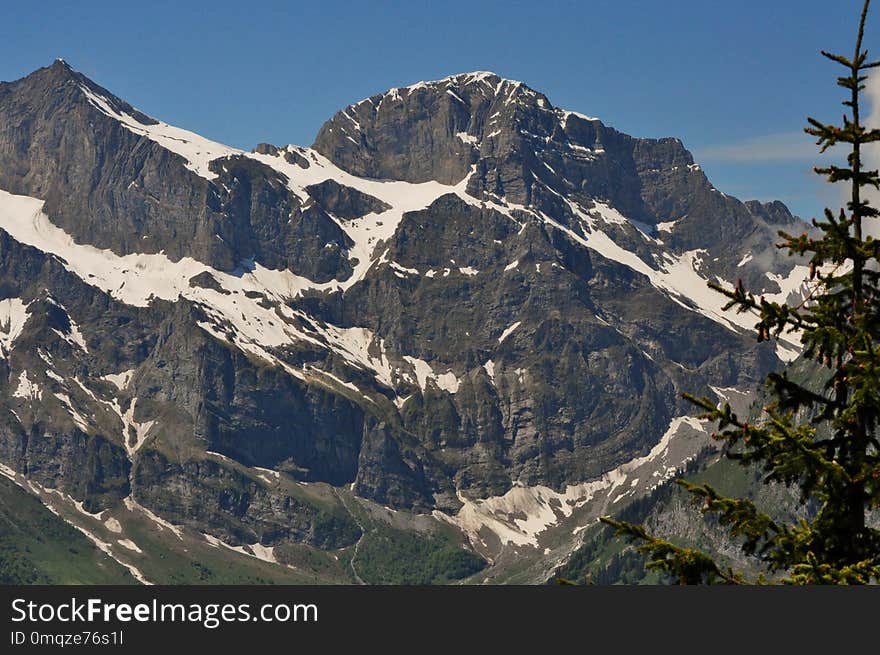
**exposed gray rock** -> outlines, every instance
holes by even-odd
[[[381,213],[391,208],[390,206],[376,198],[351,188],[342,185],[332,179],[306,188],[311,197],[315,199],[325,210],[342,219],[356,219],[371,213]]]
[[[173,521],[185,524],[235,545],[258,543],[271,546],[286,541],[305,543],[324,549],[340,548],[353,544],[361,534],[357,524],[343,510],[327,511],[287,494],[269,492],[262,485],[230,468],[208,460],[187,462],[180,464],[168,460],[155,450],[141,457],[134,471],[135,499],[145,506],[154,508]]]

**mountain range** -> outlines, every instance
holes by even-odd
[[[678,138],[633,138],[592,117],[555,107],[540,91],[484,71],[389,90],[343,108],[322,126],[312,146],[259,144],[248,153],[153,119],[59,60],[21,79],[0,84],[0,472],[12,481],[4,493],[28,493],[102,552],[107,565],[143,582],[238,581],[401,582],[539,582],[567,561],[597,517],[645,496],[711,445],[706,430],[680,393],[706,394],[745,408],[766,373],[798,356],[796,337],[758,344],[751,330],[755,317],[723,311],[726,299],[706,285],[743,283],[779,301],[801,293],[808,268],[775,250],[776,231],[807,229],[781,202],[742,202],[715,188]]]

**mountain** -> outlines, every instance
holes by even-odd
[[[523,84],[481,71],[390,90],[342,109],[322,127],[311,148],[262,144],[247,153],[151,118],[60,61],[0,88],[0,471],[53,508],[144,581],[169,580],[158,554],[208,548],[266,561],[286,575],[293,569],[326,581],[398,581],[381,557],[444,563],[437,569],[414,566],[419,580],[479,579],[541,581],[578,546],[580,532],[608,508],[648,493],[706,446],[705,431],[679,396],[685,390],[744,402],[766,372],[798,355],[796,338],[759,344],[750,333],[753,317],[723,312],[724,299],[705,283],[742,281],[777,300],[800,292],[807,267],[776,253],[776,230],[803,228],[782,203],[742,202],[715,189],[680,140],[632,138],[588,116],[554,107],[547,97]],[[164,536],[148,549],[131,538],[149,539],[146,525]]]

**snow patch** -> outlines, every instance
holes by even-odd
[[[252,467],[256,472],[257,477],[271,487],[280,480],[280,473],[277,471],[260,467]]]
[[[49,378],[63,386],[66,386],[66,382],[64,378],[63,378],[52,369],[48,369],[45,373]]]
[[[9,467],[4,464],[0,463],[0,473],[11,480],[17,483],[15,471]]]
[[[420,273],[418,269],[404,267],[396,262],[392,261],[389,261],[389,266],[396,271],[406,274],[410,274],[419,275]]]
[[[42,400],[42,391],[38,384],[29,380],[27,373],[24,369],[19,375],[18,384],[12,395],[15,397],[30,400]]]
[[[355,392],[360,396],[368,400],[368,398],[361,393],[359,388],[353,383],[342,380],[341,378],[326,371],[307,365],[305,365],[308,372],[330,380],[339,385]]]
[[[213,547],[221,547],[270,563],[279,564],[274,554],[274,547],[268,547],[259,543],[243,546],[234,546],[223,541],[209,534],[201,533],[205,540]]]
[[[119,534],[122,533],[122,527],[120,523],[116,518],[110,517],[104,523],[105,527],[112,532]]]
[[[105,380],[111,383],[120,391],[125,391],[128,387],[135,372],[135,369],[128,370],[113,374],[108,374],[101,377],[101,379]]]
[[[414,380],[423,391],[427,389],[427,383],[430,379],[440,388],[452,394],[456,393],[460,385],[460,381],[451,370],[441,374],[436,373],[430,365],[424,360],[410,356],[405,356],[402,358],[412,365],[412,373],[409,377]]]
[[[217,458],[227,463],[236,464],[238,463],[231,458],[221,453],[214,451],[210,451],[205,451],[206,454]]]
[[[143,553],[143,551],[132,541],[128,539],[120,539],[116,541],[120,545],[128,549],[138,553]]]
[[[566,110],[558,109],[557,111],[562,115],[561,124],[564,130],[567,126],[568,120],[572,117],[576,117],[586,121],[600,121],[599,118],[589,116],[578,112]]]
[[[12,349],[15,341],[21,334],[30,315],[28,311],[29,303],[25,303],[19,298],[7,298],[0,301],[0,358],[7,358]]]
[[[482,365],[494,385],[495,379],[495,363],[491,359]]]
[[[501,334],[498,339],[498,343],[501,343],[521,325],[521,321],[517,321],[507,328]]]

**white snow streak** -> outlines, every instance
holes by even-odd
[[[498,343],[501,343],[521,325],[521,321],[517,321],[507,328],[501,334],[498,339]]]

